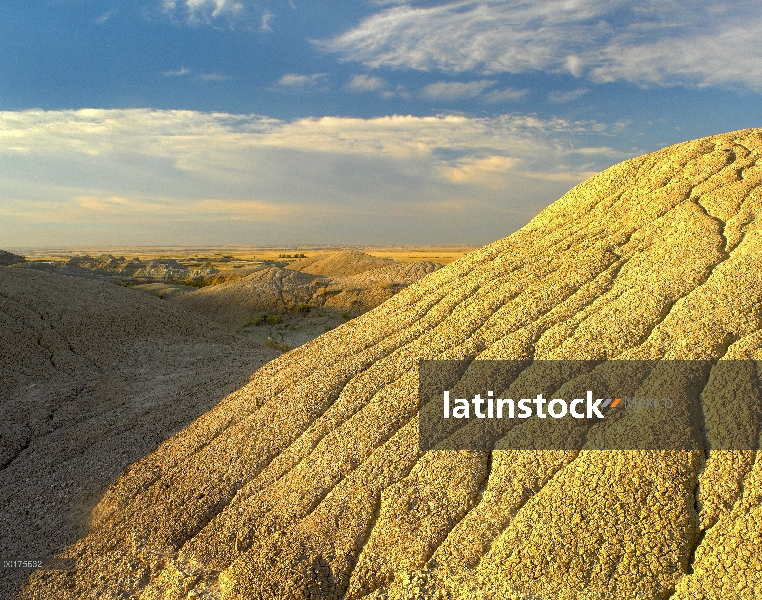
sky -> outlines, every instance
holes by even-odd
[[[762,2],[575,0],[520,1],[246,0],[42,0],[0,3],[0,248],[95,246],[274,244],[421,245],[484,244],[509,235],[579,182],[622,160],[691,139],[762,124]]]

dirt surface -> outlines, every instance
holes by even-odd
[[[29,559],[53,556],[86,532],[88,515],[106,488],[120,472],[215,405],[224,396],[244,384],[257,368],[280,353],[257,345],[145,294],[108,283],[2,266],[0,280],[0,557]],[[0,597],[8,599],[30,571],[7,569],[0,570]]]
[[[690,600],[762,597],[762,457],[752,452],[654,451],[419,451],[416,363],[422,358],[583,359],[762,359],[762,130],[746,130],[681,144],[618,164],[574,188],[517,232],[428,275],[373,310],[266,364],[247,384],[122,474],[95,507],[90,531],[61,554],[77,560],[76,572],[37,571],[25,591],[25,598],[261,599],[284,598],[508,598]]]
[[[182,295],[166,292],[173,302],[234,329],[253,340],[286,350],[296,347],[377,306],[411,284],[439,268],[439,264],[427,261],[407,263],[372,256],[358,251],[349,250],[301,259],[282,266],[264,266],[244,278],[201,289]]]

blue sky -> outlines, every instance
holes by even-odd
[[[577,183],[618,161],[680,141],[762,124],[762,2],[749,0],[730,4],[700,0],[689,3],[640,1],[452,2],[181,0],[46,0],[36,3],[0,3],[0,246],[343,243],[352,244],[482,244],[508,235]]]

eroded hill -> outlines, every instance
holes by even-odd
[[[652,599],[757,598],[762,596],[762,458],[753,452],[621,451],[419,451],[416,365],[419,358],[586,359],[762,359],[762,130],[745,130],[681,144],[618,164],[574,188],[515,234],[483,248],[409,286],[377,308],[266,364],[250,382],[123,473],[96,507],[90,532],[63,553],[78,560],[76,572],[35,572],[26,591],[26,598],[138,597],[143,598],[519,598]]]
[[[23,256],[17,255],[10,252],[4,250],[0,250],[0,266],[4,266],[21,263],[25,262],[26,260]]]
[[[377,306],[408,286],[442,266],[428,261],[406,263],[375,257],[353,249],[329,254],[323,254],[293,262],[285,266],[266,266],[242,278],[173,297],[172,302],[238,330],[245,327],[244,333],[260,340],[268,337],[289,347],[299,345],[344,322]]]
[[[224,396],[246,382],[255,369],[278,354],[146,294],[107,283],[12,267],[0,267],[0,508],[0,555],[7,558],[39,558],[53,555],[85,533],[88,515],[103,490],[125,467],[146,454],[209,409]],[[29,572],[4,568],[0,573],[0,597],[8,599]]]

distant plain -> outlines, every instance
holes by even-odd
[[[168,246],[162,247],[150,246],[80,247],[50,248],[6,248],[25,256],[30,260],[53,261],[63,261],[72,256],[111,254],[115,256],[123,256],[128,259],[136,257],[146,260],[172,258],[182,262],[194,258],[208,258],[214,267],[222,270],[229,269],[238,264],[253,261],[278,261],[281,254],[304,254],[308,257],[317,254],[329,254],[348,249],[358,250],[370,255],[382,258],[390,258],[399,262],[433,261],[447,265],[479,247],[467,245],[447,246],[390,246],[284,245],[282,246]],[[237,260],[231,262],[223,262],[219,260],[225,256],[231,256]]]

